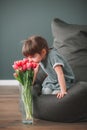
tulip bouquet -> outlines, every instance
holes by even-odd
[[[22,98],[24,105],[25,112],[26,114],[26,118],[27,120],[31,118],[32,116],[32,98],[31,89],[33,80],[34,72],[35,67],[36,69],[37,64],[33,62],[28,62],[30,61],[26,58],[22,59],[24,60],[15,61],[13,65],[12,66],[15,71],[15,73],[13,74],[16,79],[17,80],[18,80],[22,87]]]

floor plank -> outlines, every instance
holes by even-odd
[[[87,122],[77,123],[61,123],[55,122],[45,121],[37,119],[34,119],[34,124],[32,125],[24,125],[21,121],[21,113],[19,107],[20,109],[19,102],[19,91],[18,86],[0,86],[0,130],[87,130]]]

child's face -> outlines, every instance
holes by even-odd
[[[40,63],[42,59],[42,56],[39,54],[37,53],[32,56],[30,56],[28,57],[29,61],[34,61],[32,62]]]
[[[28,58],[29,60],[34,62],[39,63],[45,58],[46,54],[46,50],[44,48],[41,52],[41,54],[37,53],[36,53],[32,56],[28,56]]]

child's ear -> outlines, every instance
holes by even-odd
[[[46,54],[46,49],[42,49],[41,54],[44,55]]]

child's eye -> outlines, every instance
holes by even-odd
[[[35,55],[31,58],[35,58],[37,56]]]

